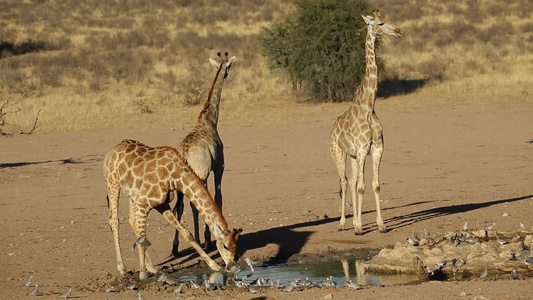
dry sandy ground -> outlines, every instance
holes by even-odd
[[[340,205],[337,173],[329,153],[329,134],[333,120],[347,108],[349,104],[285,105],[283,109],[295,112],[288,120],[268,119],[278,107],[270,107],[258,112],[257,123],[222,119],[219,130],[225,145],[226,169],[223,180],[224,214],[231,227],[244,229],[238,251],[240,255],[260,260],[285,260],[290,257],[390,246],[407,237],[411,231],[426,228],[431,232],[457,230],[467,220],[472,228],[496,223],[495,230],[514,231],[522,221],[530,228],[533,223],[533,145],[524,142],[533,137],[532,117],[533,103],[501,103],[460,105],[451,107],[421,106],[410,108],[381,99],[377,109],[385,129],[385,150],[381,171],[383,217],[390,232],[383,234],[376,232],[373,194],[368,189],[363,206],[364,236],[355,236],[352,230],[337,232]],[[86,287],[118,278],[112,237],[107,222],[106,194],[102,172],[102,158],[110,148],[125,138],[137,139],[149,145],[176,145],[189,129],[191,124],[182,124],[185,128],[174,131],[167,127],[138,130],[129,128],[61,133],[22,135],[0,139],[0,220],[3,241],[0,245],[0,299],[30,298],[25,295],[32,289],[23,286],[31,274],[47,299],[73,286],[73,296],[82,299],[137,299],[137,292],[104,293],[91,291]],[[173,299],[185,297],[307,299],[341,298],[390,299],[398,298],[425,299],[473,298],[481,296],[491,299],[531,299],[532,279],[488,281],[478,280],[463,282],[431,282],[412,286],[368,287],[358,291],[347,288],[296,291],[289,293],[266,291],[256,294],[237,291],[179,295],[155,289],[141,291],[146,299]],[[148,236],[153,245],[150,249],[154,261],[162,263],[170,252],[173,230],[156,211],[149,215]],[[126,267],[135,272],[138,268],[137,253],[128,251],[134,239],[126,219],[127,202],[123,201],[121,234]],[[175,267],[194,265],[198,257],[188,255],[170,264]],[[185,218],[186,227],[192,226],[187,214]],[[189,245],[182,243],[182,249],[190,249]],[[321,216],[316,221],[311,214]]]

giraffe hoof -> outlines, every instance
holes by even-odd
[[[180,252],[176,251],[173,250],[169,256],[168,258],[170,259],[174,258],[178,258],[179,257],[179,253]]]
[[[338,230],[339,231],[345,231],[347,230],[343,227],[339,227]]]
[[[390,230],[385,227],[381,228],[379,230],[380,233],[385,233],[390,232],[388,231]]]
[[[354,233],[354,235],[363,235],[364,234],[362,230],[360,229],[356,229]]]
[[[152,264],[148,264],[147,262],[146,268],[147,266],[147,271],[150,273],[154,274],[158,273],[158,271]]]
[[[139,280],[143,280],[147,278],[147,274],[146,272],[142,272],[142,270],[139,274]]]

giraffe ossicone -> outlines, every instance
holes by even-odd
[[[367,154],[371,155],[373,162],[373,181],[372,185],[375,197],[376,209],[376,222],[381,233],[387,231],[381,216],[380,199],[379,167],[384,148],[383,143],[383,129],[374,109],[378,84],[378,70],[376,62],[374,47],[377,36],[384,35],[399,37],[403,35],[403,31],[390,23],[378,11],[374,11],[374,16],[362,16],[367,26],[367,34],[365,44],[365,50],[366,66],[364,75],[361,82],[356,91],[349,109],[335,120],[330,140],[330,151],[336,165],[340,179],[341,215],[339,226],[339,230],[345,230],[346,219],[345,214],[347,185],[350,185],[353,208],[353,221],[355,234],[362,234],[362,202],[365,191],[364,176],[364,167]],[[346,164],[348,160],[351,165],[351,179],[346,178]]]
[[[118,210],[120,191],[123,190],[130,199],[129,222],[137,238],[133,248],[138,247],[140,265],[139,276],[141,280],[147,278],[147,271],[153,273],[157,272],[146,250],[150,243],[146,237],[146,225],[148,213],[154,208],[165,217],[193,247],[213,270],[218,271],[223,269],[208,256],[202,248],[194,239],[192,235],[173,215],[169,204],[168,192],[174,190],[180,190],[191,200],[208,226],[213,229],[219,253],[228,269],[235,259],[236,243],[242,229],[229,230],[228,225],[220,210],[198,176],[194,173],[175,148],[165,146],[159,147],[150,147],[133,140],[124,140],[109,151],[104,160],[104,174],[106,183],[109,212],[109,222],[113,235],[117,260],[117,269],[123,275],[126,271],[122,257],[119,240],[119,225]]]

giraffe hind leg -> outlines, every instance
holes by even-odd
[[[333,160],[334,159],[340,179],[339,183],[340,185],[341,209],[341,215],[338,230],[341,231],[345,230],[346,216],[345,218],[346,196],[347,185],[346,170],[346,155],[340,148],[336,143],[332,143],[330,149]]]
[[[223,153],[219,157],[219,162],[213,169],[214,184],[215,192],[214,198],[215,202],[222,213],[222,200],[221,185],[224,168],[224,164]],[[204,238],[205,242],[204,249],[208,249],[212,247],[211,237],[211,233],[209,228],[207,225],[204,232]],[[207,179],[205,182],[207,187]]]
[[[196,242],[196,243],[200,244],[199,222],[199,212],[192,202],[190,202],[190,205],[192,213],[194,226],[194,238]]]
[[[151,261],[149,257],[146,253],[147,248],[149,243],[146,239],[146,229],[147,215],[151,209],[148,205],[148,200],[144,197],[140,197],[133,203],[131,203],[133,210],[130,206],[130,222],[132,213],[135,226],[134,227],[134,232],[137,238],[136,244],[138,245],[139,259],[139,279],[143,280],[147,278],[147,270],[150,272],[155,273],[157,272],[153,266]]]
[[[181,222],[181,218],[183,214],[184,208],[184,195],[181,191],[177,191],[177,201],[173,209],[173,213],[176,218],[179,222]],[[175,229],[175,233],[172,248],[171,257],[178,257],[179,249],[179,231]],[[174,191],[169,191],[168,198],[168,203],[172,202],[171,195],[173,195]]]
[[[108,184],[108,190],[107,201],[108,205],[109,213],[108,221],[113,235],[115,247],[117,263],[117,269],[120,274],[125,274],[126,271],[122,257],[121,252],[119,240],[119,228],[118,209],[119,199],[120,187],[114,186]]]
[[[133,230],[137,238],[135,242],[132,247],[132,252],[137,245],[141,245],[145,246],[144,255],[145,259],[144,260],[146,264],[146,269],[151,273],[157,273],[157,269],[155,268],[151,259],[148,253],[147,247],[152,244],[147,240],[145,236],[140,236],[136,225],[135,208],[135,203],[131,197],[130,198],[129,223]]]
[[[351,157],[351,165],[352,167],[350,181],[350,186],[352,194],[353,212],[353,221],[355,233],[357,235],[363,234],[362,225],[362,203],[365,190],[364,177],[364,171],[365,155],[358,153],[358,157]]]

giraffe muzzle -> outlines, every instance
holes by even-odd
[[[395,31],[396,35],[396,37],[402,37],[403,35],[403,31],[401,29],[397,28]]]

